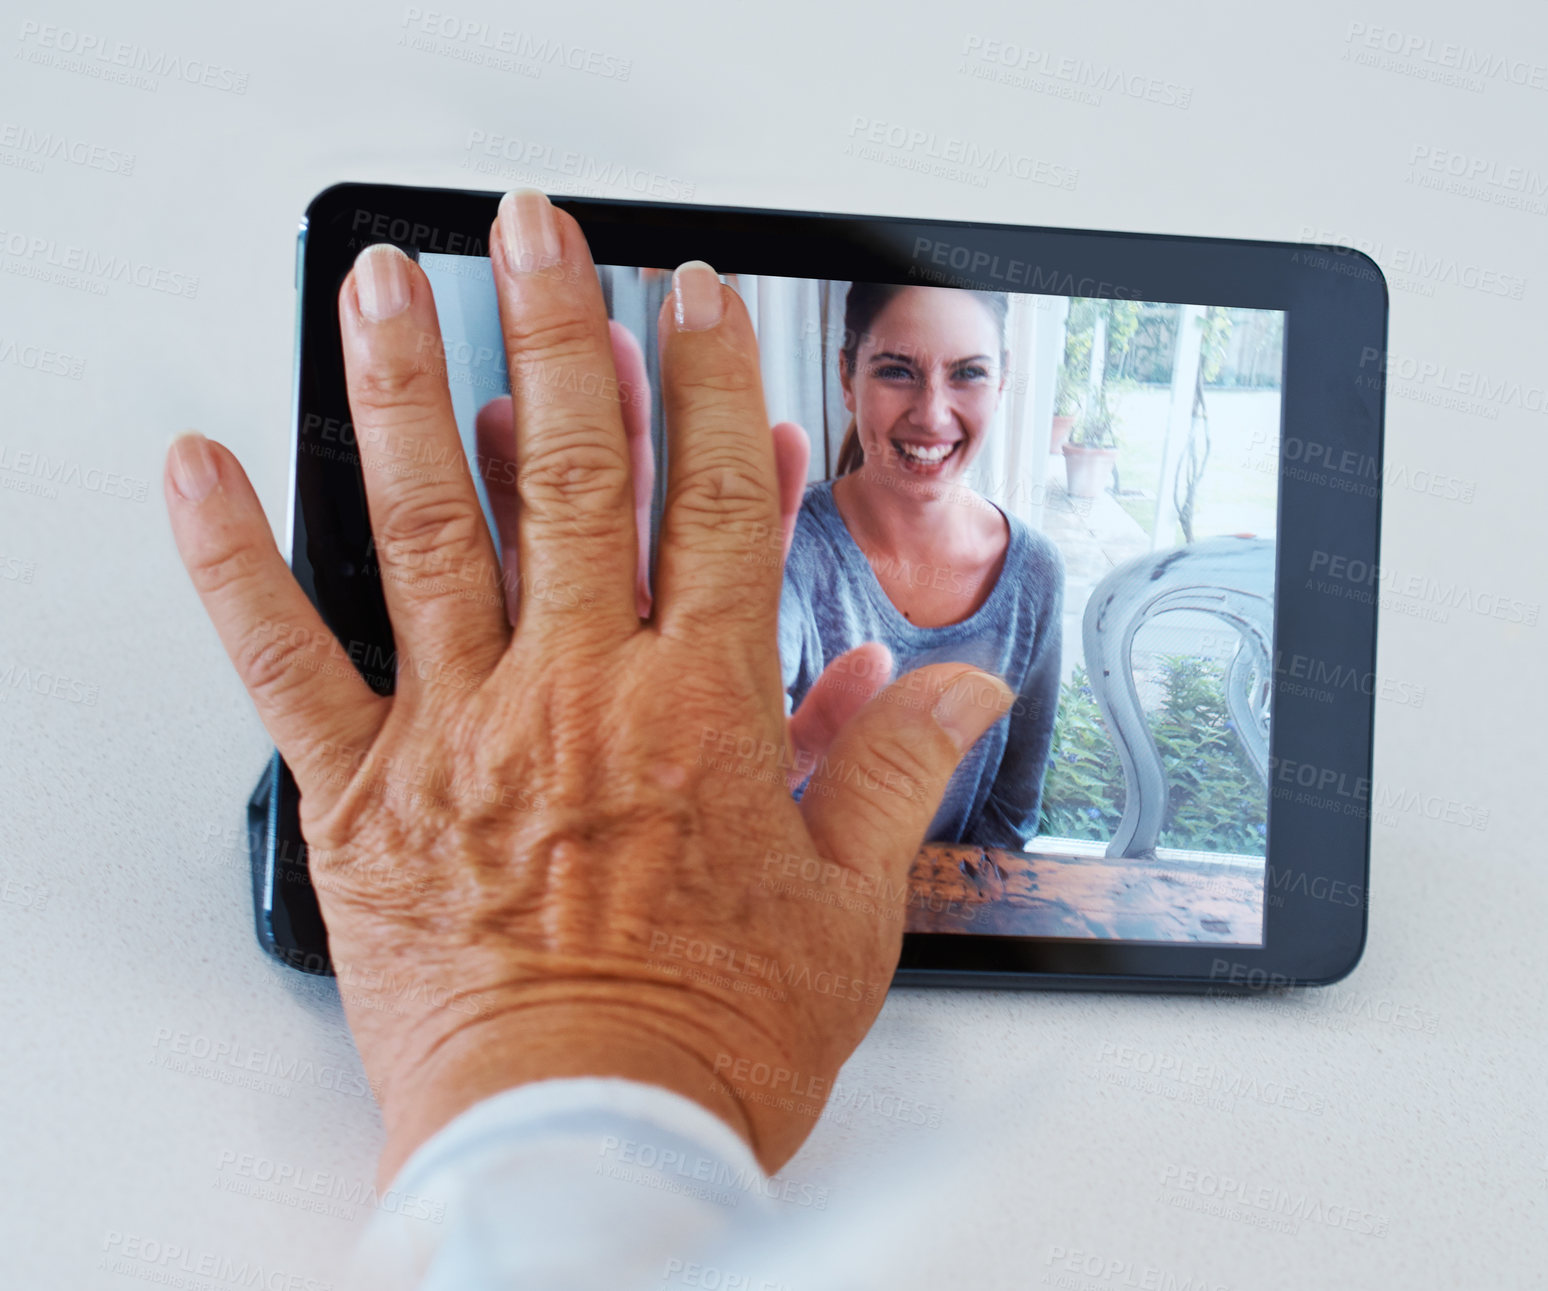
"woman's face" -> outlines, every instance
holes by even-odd
[[[840,364],[845,405],[855,416],[867,471],[878,470],[924,482],[951,483],[961,476],[981,446],[1005,383],[997,324],[984,304],[970,294],[946,288],[912,287],[900,292],[882,309],[858,346],[853,373]]]

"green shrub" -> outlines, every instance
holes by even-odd
[[[1151,732],[1160,751],[1168,785],[1168,802],[1159,841],[1162,846],[1184,849],[1262,855],[1266,837],[1266,788],[1244,753],[1226,705],[1223,666],[1188,654],[1161,656],[1163,701],[1149,716]],[[1062,689],[1044,788],[1039,834],[1104,842],[1111,839],[1121,817],[1126,792],[1120,759],[1103,723],[1084,666],[1078,666]]]

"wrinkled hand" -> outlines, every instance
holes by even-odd
[[[788,722],[793,764],[787,781],[793,790],[826,752],[835,734],[889,679],[892,666],[891,652],[882,643],[866,643],[833,660],[808,690]],[[632,475],[637,540],[636,607],[640,619],[650,618],[653,601],[649,566],[650,528],[655,466],[651,439],[649,378],[639,342],[627,328],[615,321],[609,323],[611,349]],[[515,543],[520,502],[515,483],[515,423],[511,396],[498,396],[480,409],[475,422],[479,464],[497,528],[501,535],[501,578],[510,623],[515,624],[519,606],[519,565]],[[805,430],[794,422],[780,422],[771,427],[779,501],[780,561],[787,557],[804,494],[811,446]],[[748,556],[767,559],[772,543],[760,540]]]
[[[780,496],[753,332],[741,300],[704,265],[683,265],[659,323],[670,454],[651,619],[639,618],[636,501],[603,300],[584,238],[576,222],[530,190],[504,199],[490,239],[511,379],[516,501],[500,526],[521,573],[514,630],[500,594],[500,565],[457,434],[440,353],[432,291],[420,270],[392,247],[368,248],[341,287],[339,305],[349,397],[399,660],[393,697],[370,691],[284,565],[247,478],[228,451],[194,434],[178,439],[169,455],[166,496],[178,546],[212,622],[302,792],[301,819],[347,1018],[385,1115],[384,1180],[429,1135],[478,1099],[529,1080],[576,1075],[619,1076],[661,1084],[699,1102],[738,1128],[770,1170],[793,1154],[815,1121],[734,1080],[739,1060],[830,1083],[874,1019],[899,954],[908,866],[959,757],[1012,702],[1004,684],[964,665],[936,664],[895,681],[837,730],[801,804],[786,789],[790,755],[776,643],[780,561],[743,558],[780,524]]]

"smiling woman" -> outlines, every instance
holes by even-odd
[[[787,561],[780,617],[780,648],[787,694],[794,709],[830,663],[865,643],[879,643],[889,650],[896,675],[935,661],[966,661],[1003,677],[1019,695],[1009,715],[990,729],[963,761],[926,836],[927,840],[1019,849],[1035,834],[1060,679],[1063,563],[1053,543],[964,484],[964,476],[983,446],[1006,385],[1005,294],[854,282],[848,290],[838,373],[850,422],[839,454],[836,479],[811,485],[802,503]],[[855,670],[880,657],[875,652],[853,656]]]

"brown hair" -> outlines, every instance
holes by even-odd
[[[912,284],[883,284],[855,282],[850,285],[846,297],[843,340],[840,350],[840,364],[852,378],[861,339],[868,334],[878,315],[898,295]],[[859,438],[856,420],[852,414],[842,441],[834,473],[836,478],[858,469],[864,462],[864,451]],[[1007,293],[968,290],[986,309],[995,323],[1003,353],[1008,305]]]

